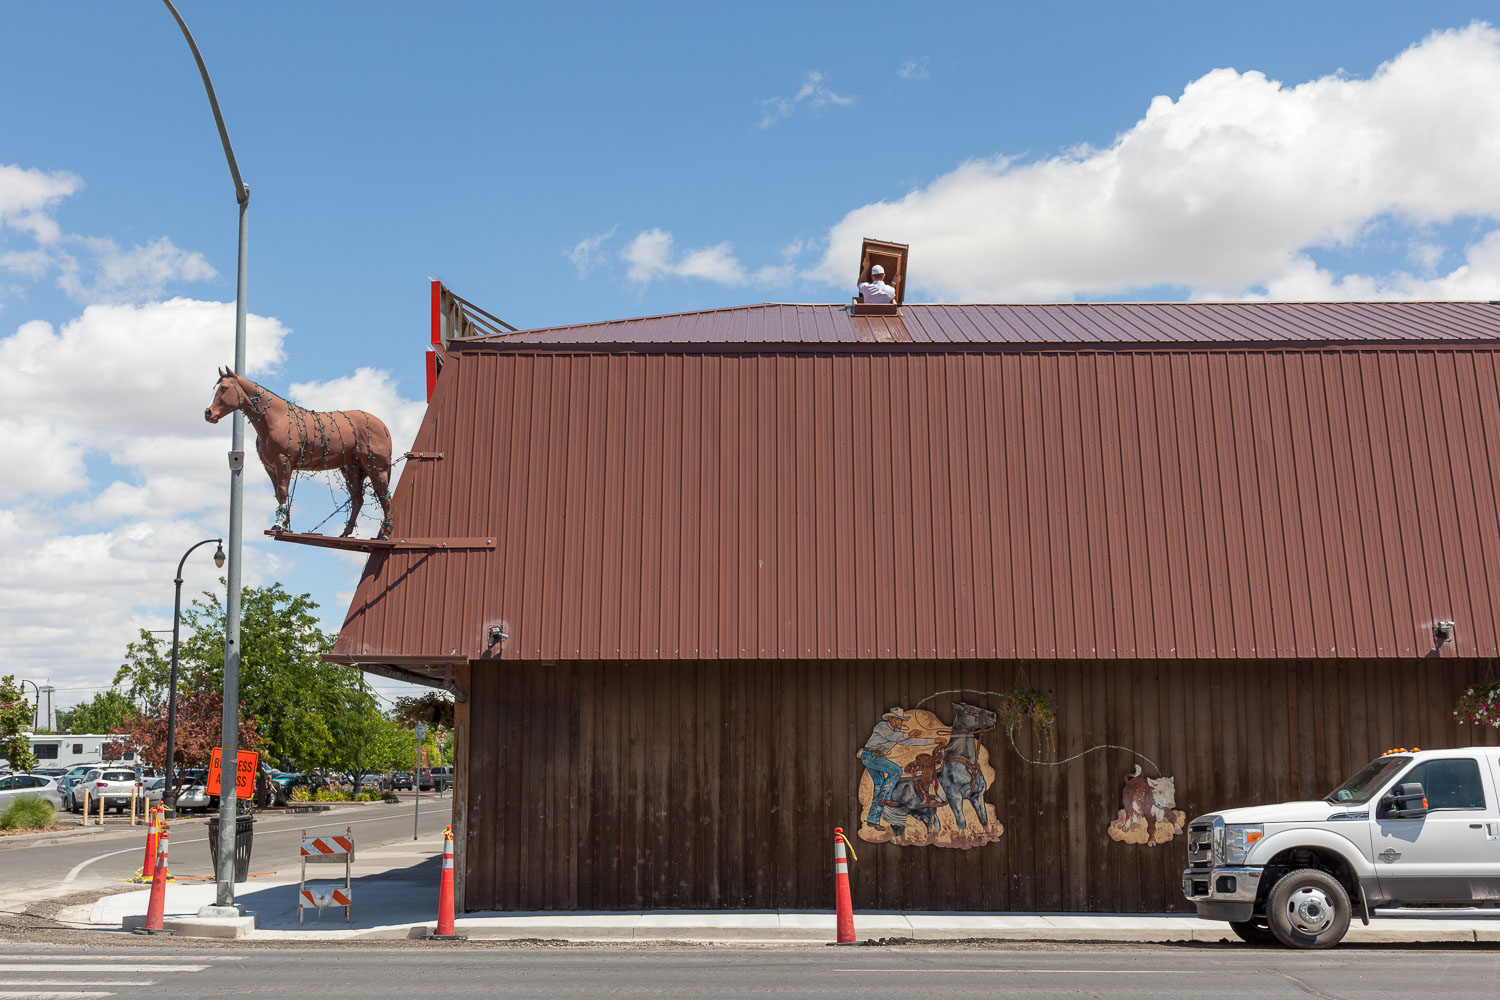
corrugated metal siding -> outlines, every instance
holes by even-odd
[[[1027,726],[1016,737],[1028,757],[1060,760],[1104,743],[1132,746],[1175,780],[1177,806],[1191,818],[1210,810],[1321,796],[1386,748],[1495,744],[1500,732],[1455,724],[1449,711],[1460,691],[1495,669],[1494,661],[1339,660],[1272,662],[1231,668],[1205,661],[851,662],[847,661],[582,663],[464,667],[468,701],[459,714],[462,905],[469,909],[827,908],[831,891],[825,838],[834,826],[856,829],[861,766],[854,756],[885,709],[960,687],[973,694],[940,696],[926,706],[950,719],[953,698],[994,706],[985,692],[1023,686],[1053,693],[1057,711],[1057,758],[1040,755]],[[1112,842],[1105,829],[1120,807],[1123,777],[1137,758],[1108,747],[1056,768],[1027,764],[998,730],[983,737],[997,779],[987,795],[1006,831],[995,843],[969,851],[858,843],[851,878],[856,909],[1156,912],[1187,909],[1179,883],[1185,839],[1150,848]]]
[[[905,304],[897,317],[855,317],[847,306],[834,304],[768,304],[538,329],[473,340],[493,344],[683,344],[742,343],[771,344],[901,343],[922,344],[1307,343],[1326,342],[1500,340],[1500,305],[1487,302],[1338,302],[1292,303],[1232,303],[1093,303],[986,305]]]
[[[497,550],[372,555],[335,652],[356,659],[391,654],[487,657],[486,625],[506,623],[506,659],[1408,657],[1432,654],[1431,621],[1453,618],[1459,626],[1441,655],[1496,656],[1500,534],[1494,497],[1500,470],[1500,395],[1493,349],[1136,350],[985,353],[648,353],[498,352],[476,348],[452,355],[414,448],[446,457],[407,466],[394,503],[398,535],[499,537]]]

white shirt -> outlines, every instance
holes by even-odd
[[[885,283],[883,279],[860,283],[858,289],[865,303],[890,303],[894,301],[895,289],[890,285]]]

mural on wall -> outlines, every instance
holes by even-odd
[[[996,712],[955,701],[953,723],[945,723],[930,710],[893,707],[878,721],[858,757],[865,770],[858,789],[861,808],[860,838],[868,842],[967,849],[990,843],[1002,837],[1004,829],[984,795],[993,785],[996,775],[980,736],[996,729]]]
[[[1141,766],[1137,764],[1124,777],[1121,800],[1122,807],[1108,827],[1108,835],[1115,841],[1130,844],[1142,844],[1152,847],[1168,842],[1183,831],[1186,818],[1185,811],[1175,809],[1175,778],[1171,776],[1143,777]]]

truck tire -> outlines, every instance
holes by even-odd
[[[1287,947],[1299,949],[1318,949],[1331,948],[1342,940],[1350,924],[1352,909],[1346,890],[1334,877],[1323,871],[1315,869],[1302,869],[1291,872],[1276,882],[1268,897],[1266,911],[1269,928],[1277,940]]]
[[[1228,921],[1230,928],[1241,940],[1248,944],[1260,946],[1274,945],[1279,943],[1264,919],[1244,921]]]

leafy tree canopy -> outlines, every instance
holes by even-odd
[[[117,731],[127,718],[137,707],[126,695],[117,690],[99,691],[92,699],[65,710],[59,710],[57,714],[59,731],[65,733],[76,733],[105,734]]]
[[[24,734],[30,731],[33,718],[33,705],[27,701],[21,688],[15,681],[13,675],[0,676],[0,757],[6,758],[12,768],[19,771],[30,771],[36,764],[29,741]]]
[[[308,594],[292,595],[278,583],[260,588],[245,588],[242,595],[240,686],[242,719],[254,722],[269,764],[290,770],[340,767],[348,735],[362,725],[364,716],[379,713],[373,697],[359,672],[322,661],[320,655],[332,649],[336,635],[323,631],[316,615],[317,606]],[[179,699],[188,691],[222,691],[225,613],[219,595],[207,591],[182,612],[183,634],[179,655]],[[169,676],[170,645],[143,629],[138,640],[129,644],[114,684],[144,711],[165,703]]]

